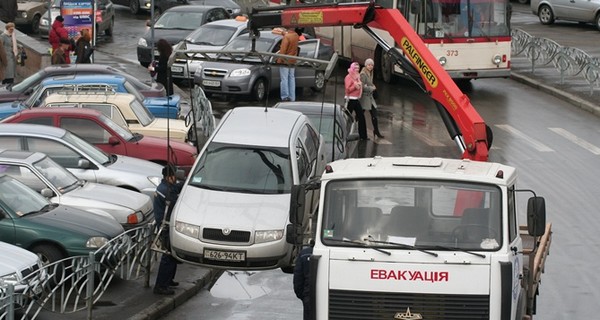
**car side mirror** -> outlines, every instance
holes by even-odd
[[[40,194],[46,198],[51,198],[56,195],[54,193],[51,189],[48,188],[45,188],[40,191]]]
[[[81,169],[88,169],[90,168],[90,164],[89,160],[85,159],[79,159],[77,167]]]
[[[120,142],[118,138],[114,136],[110,136],[108,140],[108,144],[112,146],[114,146],[120,144]]]

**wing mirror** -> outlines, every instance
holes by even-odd
[[[532,236],[536,237],[541,236],[545,233],[546,221],[545,202],[545,198],[541,197],[534,196],[534,197],[529,198],[527,208],[527,221],[528,233]]]
[[[120,143],[119,139],[114,136],[110,136],[108,140],[108,144],[112,146],[114,146],[120,144]]]
[[[40,191],[40,194],[46,198],[51,198],[56,195],[54,193],[51,189],[48,188],[45,188]]]
[[[90,168],[90,164],[89,160],[85,159],[79,159],[77,167],[81,169],[88,169]]]

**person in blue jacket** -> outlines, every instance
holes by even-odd
[[[295,262],[293,282],[295,295],[303,302],[303,320],[312,320],[310,288],[310,257],[313,251],[313,242],[311,245],[306,247],[301,250]]]

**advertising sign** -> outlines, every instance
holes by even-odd
[[[94,15],[93,0],[62,0],[61,9],[61,14],[64,19],[64,26],[68,33],[70,38],[74,38],[83,29],[89,29],[91,35],[93,31]]]

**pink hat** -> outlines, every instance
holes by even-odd
[[[357,71],[359,71],[360,67],[359,63],[357,62],[353,62],[352,64],[351,62],[350,69],[349,67],[348,72]]]

